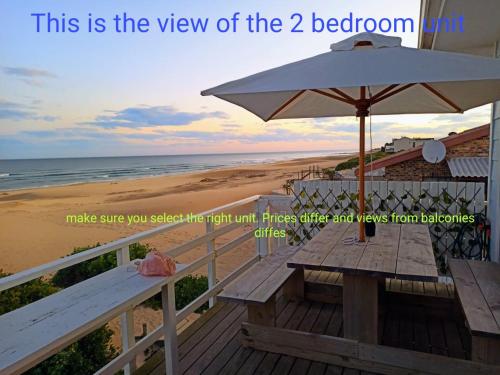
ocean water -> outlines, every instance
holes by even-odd
[[[26,188],[33,188],[89,182],[98,182],[176,174],[256,163],[264,163],[299,158],[319,156],[345,154],[346,152],[316,152],[251,153],[231,154],[181,155],[151,156],[110,157],[74,158],[0,160],[0,190],[10,190]]]

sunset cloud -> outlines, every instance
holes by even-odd
[[[0,99],[0,120],[11,120],[15,121],[32,120],[39,120],[41,121],[52,122],[58,119],[56,116],[44,115],[40,115],[35,112],[34,107],[18,103],[8,101]]]
[[[55,74],[45,70],[33,68],[19,67],[2,67],[1,69],[4,74],[15,77],[19,80],[29,85],[33,86],[40,87],[44,85],[44,80],[48,79],[57,78]]]
[[[137,128],[151,126],[179,126],[188,125],[196,121],[212,118],[225,119],[229,116],[222,111],[206,112],[187,112],[179,111],[171,106],[143,106],[141,107],[131,107],[116,111],[106,111],[111,114],[98,116],[92,121],[84,124],[98,126],[108,128],[124,127],[133,128]]]

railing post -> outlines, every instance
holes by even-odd
[[[122,352],[126,352],[135,345],[134,322],[133,309],[131,309],[120,315],[121,342],[122,346]],[[116,253],[118,266],[125,265],[130,263],[130,259],[129,246],[126,246],[116,251]],[[127,365],[123,368],[125,375],[130,375],[135,369],[135,360]]]
[[[216,283],[216,258],[215,255],[208,264],[208,287],[210,291]],[[215,249],[215,239],[209,239],[207,242],[207,253],[213,253]],[[206,233],[209,234],[214,231],[214,223],[211,221],[206,221]],[[216,302],[216,296],[209,298],[209,306],[210,308],[214,306]]]
[[[260,199],[256,203],[257,228],[258,229],[263,229],[268,226],[263,220],[263,215],[267,209],[268,203],[267,199],[258,198]],[[268,239],[266,236],[262,236],[261,232],[261,236],[256,238],[256,247],[257,253],[260,257],[264,257],[268,255]]]
[[[172,280],[162,287],[162,291],[161,293],[162,297],[163,319],[164,340],[165,358],[165,367],[166,375],[177,375],[179,370],[177,341],[176,320],[175,293],[175,283]]]

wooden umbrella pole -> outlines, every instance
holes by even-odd
[[[365,241],[365,234],[363,216],[365,212],[365,119],[368,114],[369,103],[366,99],[366,87],[362,86],[360,89],[360,99],[357,101],[356,106],[360,124],[359,143],[359,195],[358,197],[359,213],[361,219],[359,222],[359,240],[363,242]]]

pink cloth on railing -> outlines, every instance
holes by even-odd
[[[171,258],[167,256],[156,250],[151,250],[153,251],[148,252],[145,258],[140,263],[138,267],[138,271],[141,275],[148,276],[171,276],[175,274],[176,270],[176,265],[175,261]]]

